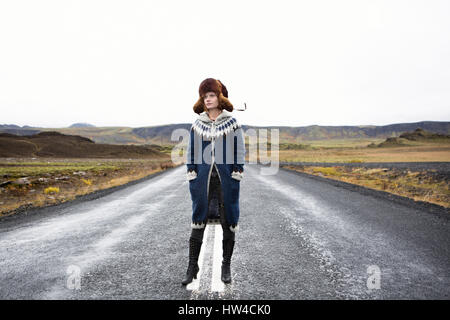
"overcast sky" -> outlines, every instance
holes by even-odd
[[[230,101],[238,108],[247,103],[247,112],[234,111],[236,117],[242,124],[301,126],[314,125],[381,125],[428,120],[450,122],[450,1],[425,0],[351,1],[326,0],[292,1],[244,1],[194,1],[131,1],[91,1],[37,1],[0,1],[0,123],[49,127],[65,127],[77,122],[86,122],[99,126],[129,126],[134,127],[193,122],[197,116],[191,108],[198,99],[198,88],[201,81],[209,77],[220,79],[228,88]]]

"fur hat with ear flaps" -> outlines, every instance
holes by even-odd
[[[219,102],[218,108],[223,110],[224,109],[230,112],[234,111],[233,110],[233,106],[228,99],[228,92],[225,86],[218,80],[211,78],[207,78],[200,84],[199,91],[199,97],[198,101],[194,105],[193,109],[195,113],[199,114],[207,110],[206,106],[204,104],[204,98],[207,92],[213,92],[217,95]]]

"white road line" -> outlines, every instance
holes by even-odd
[[[199,256],[198,263],[199,267],[199,271],[197,275],[197,279],[192,279],[194,280],[185,287],[187,288],[185,289],[195,291],[193,290],[198,290],[200,285],[200,281],[203,271],[203,265],[204,257],[207,245],[208,232],[211,226],[212,225],[206,225],[203,238],[203,242]]]
[[[214,249],[213,254],[213,266],[212,273],[211,288],[212,292],[220,292],[224,291],[224,284],[221,280],[221,275],[222,253],[222,246],[223,234],[221,225],[217,224],[215,227]]]

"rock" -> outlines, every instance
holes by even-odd
[[[10,180],[8,181],[7,181],[0,183],[0,187],[4,187],[12,183],[14,181]]]
[[[20,178],[14,181],[13,183],[19,185],[25,185],[30,184],[30,182],[27,177],[23,177],[25,178]]]
[[[62,176],[64,177],[56,177],[55,180],[67,180],[71,179],[67,176]]]
[[[82,175],[82,176],[86,175],[86,172],[82,171],[76,171],[78,172],[73,172],[73,175]]]

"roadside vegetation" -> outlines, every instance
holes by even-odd
[[[40,159],[34,161],[29,159],[3,159],[0,163],[0,216],[12,214],[19,208],[24,209],[34,207],[40,207],[72,200],[79,196],[96,191],[120,185],[143,178],[160,171],[165,170],[174,166],[170,160],[154,159],[54,159]]]
[[[450,207],[449,172],[438,172],[434,169],[424,170],[416,170],[412,164],[410,169],[380,168],[374,168],[364,167],[363,163],[370,162],[382,163],[387,162],[400,162],[404,163],[425,162],[450,162],[450,139],[449,135],[434,134],[418,129],[411,133],[405,133],[396,138],[390,138],[375,141],[365,140],[334,140],[304,142],[302,148],[279,149],[279,161],[286,164],[282,167],[289,169],[355,184],[374,189],[388,192],[420,201],[430,202],[448,208]],[[342,166],[320,166],[320,163],[342,163]],[[345,166],[346,163],[359,163],[363,165],[357,167]],[[305,166],[301,163],[310,163]],[[304,147],[307,143],[309,148]],[[314,163],[319,163],[315,167]]]
[[[450,193],[448,175],[436,174],[433,170],[412,171],[407,169],[383,168],[372,168],[341,166],[328,167],[314,166],[288,166],[282,166],[288,169],[354,184],[363,186],[369,188],[388,192],[394,194],[410,198],[416,201],[421,201],[433,203],[450,209]]]

